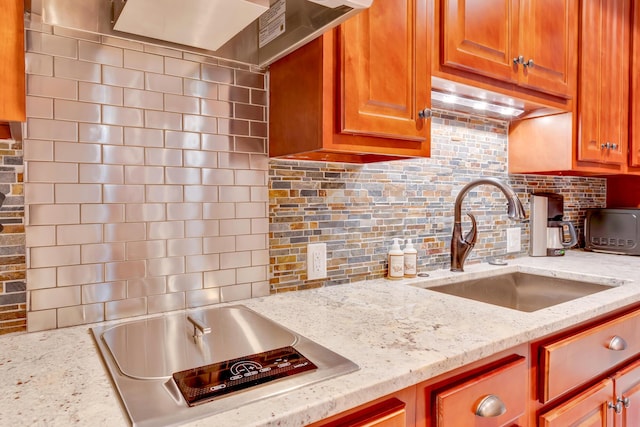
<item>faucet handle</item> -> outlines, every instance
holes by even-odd
[[[464,241],[468,244],[472,246],[474,246],[477,240],[477,224],[475,216],[471,213],[467,211],[467,216],[471,219],[472,225],[471,229],[465,234]]]

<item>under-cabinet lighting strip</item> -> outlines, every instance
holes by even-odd
[[[480,111],[487,111],[509,117],[513,117],[518,116],[525,111],[514,107],[491,103],[484,100],[467,98],[450,93],[445,93],[437,91],[432,91],[431,94],[432,100],[447,104],[462,106]]]

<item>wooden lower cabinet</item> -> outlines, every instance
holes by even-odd
[[[570,400],[556,408],[549,411],[540,416],[539,427],[565,427],[569,426],[580,427],[613,427],[613,415],[612,411],[608,406],[613,396],[613,381],[609,379],[602,381]]]
[[[614,427],[623,427],[640,426],[640,361],[636,361],[620,371],[614,377],[614,384],[615,402],[619,405],[616,412]]]
[[[548,337],[526,343],[465,366],[319,422],[311,426],[444,427],[640,427],[640,347],[635,343],[640,321],[640,305],[636,304],[605,315]]]
[[[561,405],[541,415],[539,423],[540,427],[563,427],[567,426],[586,427],[625,427],[640,426],[640,361],[636,361],[616,373],[611,377],[600,381],[583,392],[565,402]]]
[[[416,387],[409,387],[393,394],[381,398],[350,410],[312,424],[308,427],[410,427],[415,425]]]

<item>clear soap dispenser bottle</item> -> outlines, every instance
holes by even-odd
[[[408,239],[405,247],[403,251],[404,261],[404,277],[417,277],[417,251],[414,247],[411,239]]]
[[[388,254],[388,278],[396,280],[404,278],[404,254],[400,247],[398,239],[394,238],[393,244]]]

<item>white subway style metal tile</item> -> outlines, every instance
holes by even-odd
[[[164,68],[164,62],[162,56],[130,50],[124,50],[124,62],[123,64],[124,68],[128,68],[157,73],[162,73]]]
[[[123,128],[120,126],[116,126],[95,124],[79,123],[79,141],[84,142],[94,142],[115,145],[122,145],[124,140],[123,135]]]
[[[116,67],[122,67],[123,63],[123,49],[116,47],[84,41],[80,40],[78,48],[78,56],[80,60],[93,62]]]
[[[53,76],[53,56],[49,55],[41,54],[33,52],[25,52],[25,72],[30,75]]]
[[[135,70],[131,70],[103,65],[102,68],[102,83],[109,85],[127,88],[144,89],[144,72]]]
[[[165,277],[156,277],[152,278],[135,279],[127,281],[127,298],[136,298],[144,296],[163,294],[166,289],[166,281]]]
[[[57,309],[58,326],[59,328],[103,321],[105,319],[104,314],[104,304],[92,304],[90,305],[83,305],[71,307],[66,307]]]
[[[81,260],[83,264],[94,263],[101,263],[121,261],[125,260],[125,243],[100,243],[98,244],[85,244],[81,246]],[[115,279],[107,279],[111,281]]]
[[[266,104],[265,75],[222,65],[207,57],[106,36],[86,35],[51,27],[52,35],[27,30],[27,124],[25,128],[25,199],[28,224],[27,244],[29,260],[27,283],[32,303],[29,314],[29,330],[42,330],[233,301],[268,294],[267,203]]]
[[[78,99],[81,101],[90,102],[100,104],[106,104],[118,106],[122,106],[124,98],[123,92],[123,88],[93,83],[79,82],[78,85]]]
[[[87,264],[83,265],[79,265],[58,267],[57,272],[57,282],[58,286],[84,285],[89,284],[102,282],[104,281],[102,265],[98,264]]]
[[[114,282],[90,284],[82,286],[82,300],[83,304],[89,304],[126,299],[126,281],[120,281],[118,282]]]
[[[188,273],[190,274],[171,275],[167,276],[167,291],[171,293],[176,292],[182,292],[192,290],[203,289],[203,273]]]
[[[100,83],[101,79],[101,66],[98,64],[60,57],[54,57],[54,76],[57,77],[67,79],[87,82]]]

